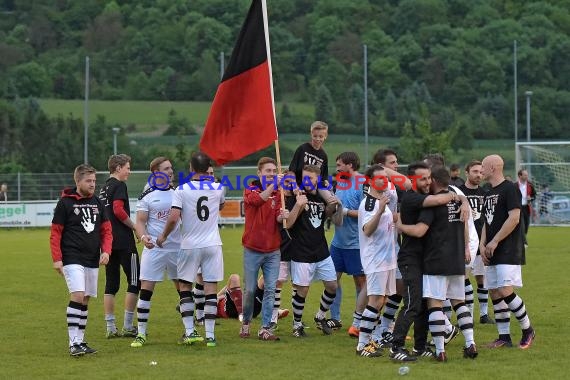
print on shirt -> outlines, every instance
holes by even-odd
[[[483,196],[467,196],[472,212],[473,220],[475,221],[480,220],[483,203]]]
[[[491,225],[493,220],[495,209],[496,204],[498,203],[499,195],[500,194],[491,194],[493,195],[488,195],[485,200],[485,203],[486,215],[485,215],[487,222],[488,225]]]
[[[74,212],[77,216],[80,212],[82,214],[81,223],[81,224],[87,233],[89,233],[93,232],[95,228],[95,224],[97,219],[97,215],[93,211],[91,207],[81,207],[81,211],[76,207],[75,206]]]
[[[309,219],[311,223],[314,228],[318,228],[321,225],[325,208],[324,204],[320,203],[313,202],[309,202],[308,204],[309,208]]]
[[[460,222],[460,213],[461,209],[460,208],[460,204],[456,202],[450,202],[447,204],[448,210],[448,218],[449,222]]]
[[[312,154],[305,152],[304,159],[304,163],[307,165],[315,165],[320,168],[321,167],[323,163],[323,159]]]

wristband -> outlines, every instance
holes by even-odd
[[[344,209],[343,207],[343,216],[347,216],[348,215],[349,209],[345,207]]]

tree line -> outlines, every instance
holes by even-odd
[[[414,129],[427,107],[433,131],[442,132],[454,128],[462,132],[455,145],[468,145],[472,138],[507,138],[513,136],[513,41],[518,40],[519,123],[525,124],[525,90],[533,90],[533,138],[567,138],[570,134],[568,110],[570,99],[570,0],[544,1],[484,0],[268,0],[274,86],[277,100],[309,102],[315,105],[315,118],[326,120],[339,133],[361,133],[363,121],[363,43],[368,47],[368,88],[370,134],[385,136],[400,136],[406,122]],[[91,97],[97,99],[186,100],[212,100],[220,77],[220,52],[227,61],[251,0],[117,0],[49,1],[2,0],[0,24],[0,93],[4,98],[49,97],[75,99],[83,97],[84,61],[87,55],[91,61]],[[278,111],[280,127],[284,132],[305,132],[307,123],[285,106]]]

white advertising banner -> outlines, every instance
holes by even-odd
[[[53,213],[57,203],[56,201],[32,201],[28,202],[16,202],[0,203],[0,228],[15,227],[50,227],[53,216]],[[239,199],[226,199],[226,203],[220,218],[220,224],[241,224],[245,223],[243,211],[243,201]],[[135,220],[136,215],[136,199],[130,199],[131,220]]]

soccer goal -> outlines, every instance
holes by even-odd
[[[527,169],[530,181],[535,185],[537,196],[533,204],[532,223],[537,224],[557,224],[570,226],[570,141],[553,141],[549,142],[516,142],[516,169]]]

